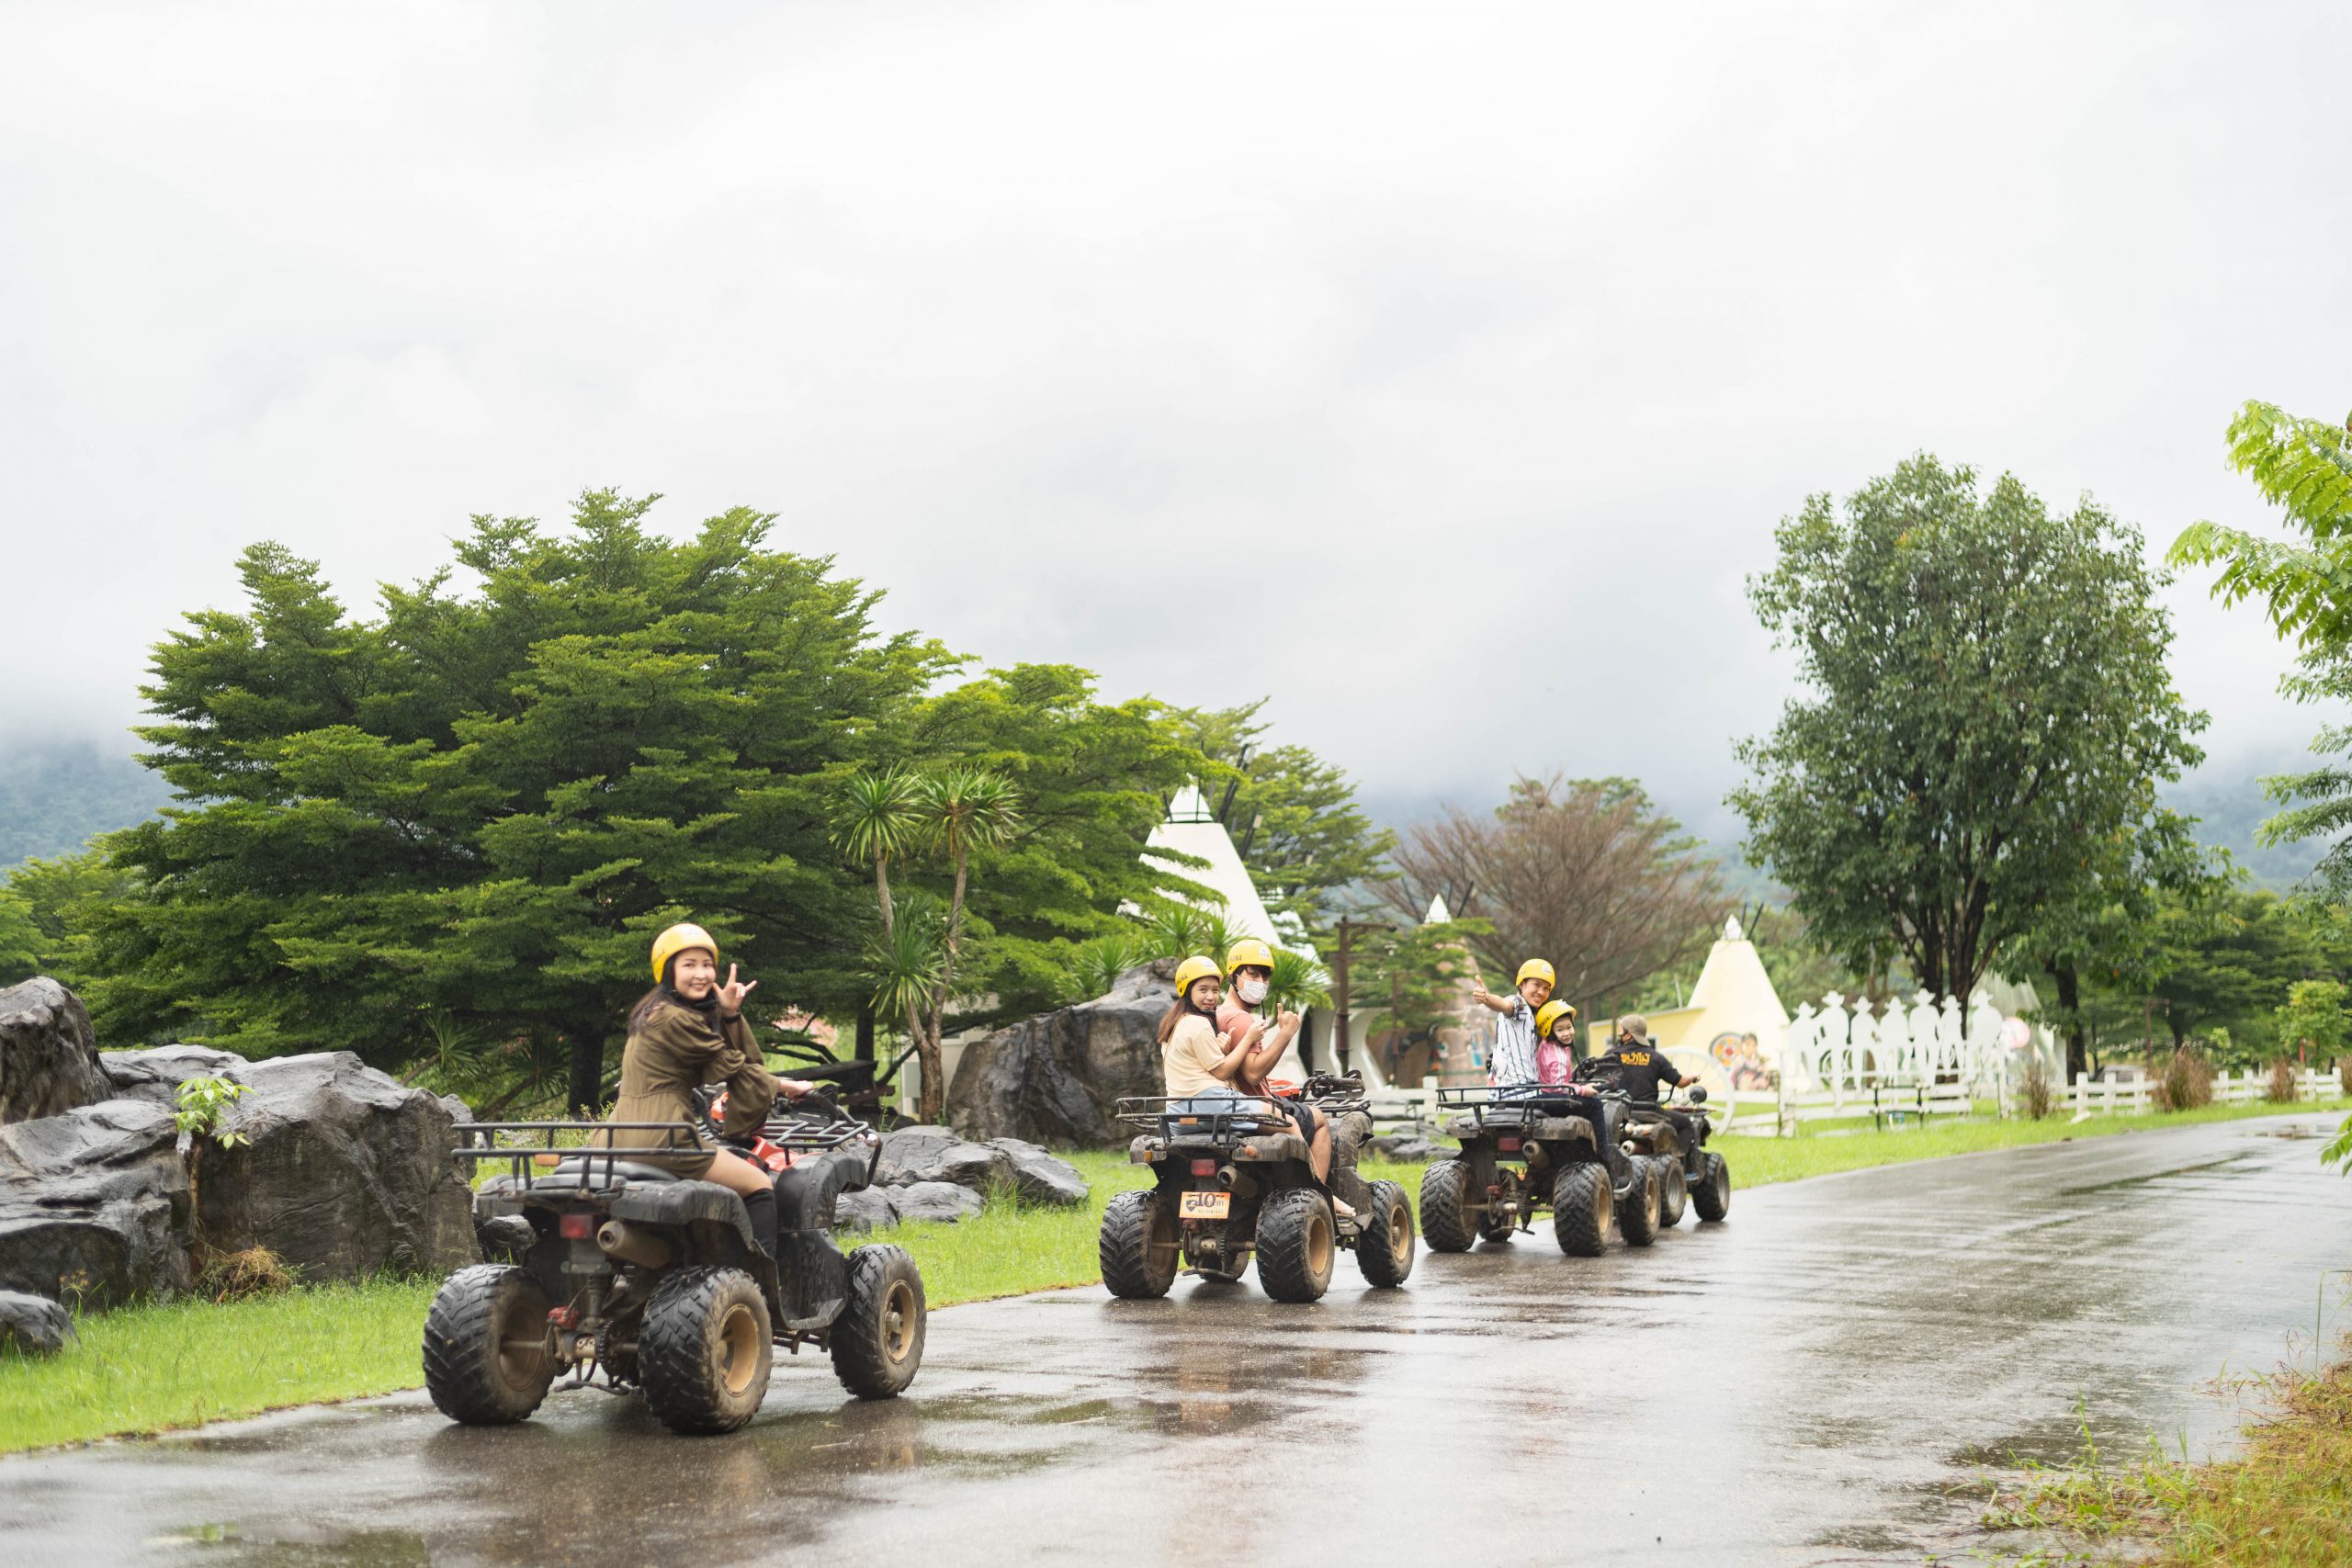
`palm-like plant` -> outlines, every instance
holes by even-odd
[[[922,1117],[927,1122],[937,1122],[944,1112],[940,1053],[944,1012],[961,960],[969,863],[973,851],[996,847],[1010,840],[1020,828],[1021,806],[1018,789],[1003,775],[981,766],[962,763],[920,780],[914,785],[915,807],[926,840],[947,854],[954,871],[947,914],[941,971],[932,989],[927,1020],[917,1039],[922,1066]]]
[[[1171,900],[1151,910],[1146,919],[1145,936],[1151,956],[1178,959],[1210,951],[1211,919],[1206,912],[1188,903]]]
[[[1115,987],[1119,976],[1151,956],[1137,939],[1124,933],[1112,933],[1083,943],[1076,950],[1069,974],[1069,1002],[1077,1003],[1103,996]]]
[[[862,770],[851,775],[833,800],[832,840],[847,854],[873,864],[885,942],[891,941],[895,929],[895,910],[888,881],[888,863],[908,854],[920,841],[923,823],[917,800],[922,783],[902,769],[892,767],[877,772]]]
[[[1267,1005],[1277,1011],[1286,1010],[1303,1013],[1314,1008],[1329,1007],[1329,975],[1319,964],[1301,953],[1279,947],[1274,949]]]

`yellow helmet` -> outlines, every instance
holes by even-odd
[[[1224,974],[1228,976],[1238,968],[1252,965],[1272,969],[1273,965],[1272,953],[1267,943],[1255,938],[1245,938],[1233,943],[1227,953]]]
[[[1187,998],[1192,987],[1201,980],[1220,977],[1217,964],[1210,958],[1200,954],[1186,958],[1179,964],[1174,976],[1177,993],[1180,999]]]
[[[679,923],[667,928],[655,939],[651,950],[651,965],[654,980],[661,982],[670,961],[680,953],[697,948],[709,951],[715,964],[719,953],[718,943],[702,927],[692,923]]]
[[[1564,1000],[1550,1000],[1535,1013],[1536,1036],[1540,1040],[1549,1040],[1557,1022],[1564,1016],[1574,1021],[1577,1010],[1569,1003]]]
[[[1521,965],[1514,982],[1514,987],[1532,978],[1542,979],[1549,988],[1556,986],[1556,978],[1553,965],[1546,961],[1538,958],[1528,960]]]

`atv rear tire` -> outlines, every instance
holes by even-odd
[[[1415,1257],[1415,1239],[1412,1210],[1404,1186],[1391,1179],[1370,1183],[1371,1208],[1363,1218],[1355,1247],[1361,1273],[1374,1287],[1399,1287],[1411,1273]]]
[[[1614,1218],[1614,1198],[1605,1168],[1591,1162],[1577,1162],[1563,1168],[1555,1179],[1553,1198],[1553,1220],[1555,1238],[1564,1253],[1582,1257],[1598,1257],[1604,1253]]]
[[[829,1348],[836,1374],[844,1388],[859,1398],[872,1400],[893,1398],[911,1382],[920,1366],[925,1342],[926,1307],[922,1279],[909,1254],[895,1245],[871,1245],[855,1248],[847,1258],[847,1300],[829,1336]]]
[[[1634,1172],[1626,1191],[1617,1198],[1618,1223],[1628,1247],[1646,1247],[1654,1244],[1659,1229],[1661,1180],[1657,1169],[1658,1161],[1652,1156],[1636,1155],[1627,1156]]]
[[[770,1316],[757,1284],[749,1274],[732,1268],[697,1266],[676,1269],[662,1279],[647,1306],[639,1344],[641,1379],[651,1413],[672,1430],[689,1435],[725,1433],[747,1425],[763,1402],[772,1369],[773,1345]]]
[[[1114,1295],[1128,1299],[1155,1299],[1165,1295],[1178,1274],[1182,1232],[1173,1215],[1154,1189],[1118,1193],[1106,1209],[1099,1236],[1098,1254],[1105,1285]]]
[[[431,1305],[424,1332],[422,1365],[432,1403],[454,1420],[475,1427],[515,1424],[528,1417],[544,1400],[559,1368],[548,1338],[549,1304],[543,1291],[522,1268],[505,1264],[481,1264],[460,1269],[445,1280]]]
[[[1470,1210],[1470,1168],[1464,1161],[1457,1158],[1433,1163],[1425,1173],[1421,1185],[1419,1208],[1423,1235],[1434,1250],[1450,1253],[1466,1252],[1476,1237],[1478,1216]]]
[[[1688,1198],[1688,1181],[1680,1156],[1660,1157],[1656,1163],[1660,1182],[1660,1224],[1662,1229],[1672,1229],[1679,1225],[1683,1216]]]
[[[1705,1172],[1691,1194],[1693,1205],[1702,1222],[1719,1222],[1726,1217],[1731,1199],[1731,1182],[1726,1162],[1719,1154],[1705,1152],[1702,1157],[1705,1164]]]
[[[1278,1190],[1264,1203],[1257,1221],[1256,1253],[1260,1284],[1273,1300],[1293,1303],[1311,1303],[1320,1298],[1329,1287],[1338,1249],[1335,1221],[1329,1202],[1320,1191],[1310,1188],[1290,1188]]]

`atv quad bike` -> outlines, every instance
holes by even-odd
[[[1465,1252],[1476,1240],[1504,1241],[1519,1230],[1532,1231],[1536,1213],[1549,1208],[1560,1249],[1573,1256],[1600,1256],[1614,1229],[1630,1246],[1648,1247],[1657,1233],[1660,1197],[1658,1176],[1645,1160],[1634,1160],[1631,1180],[1615,1185],[1587,1120],[1563,1113],[1525,1091],[1470,1087],[1439,1089],[1440,1113],[1453,1112],[1444,1130],[1462,1145],[1458,1156],[1430,1165],[1422,1181],[1420,1213],[1423,1232],[1433,1249]]]
[[[1680,1103],[1630,1102],[1621,1142],[1629,1156],[1651,1159],[1661,1179],[1660,1223],[1668,1229],[1679,1224],[1688,1205],[1696,1209],[1702,1222],[1719,1222],[1727,1215],[1731,1191],[1729,1170],[1723,1156],[1704,1147],[1713,1126],[1703,1108],[1708,1096],[1705,1088],[1693,1088]],[[1690,1118],[1693,1134],[1688,1141],[1666,1113],[1669,1110]]]
[[[1370,1136],[1371,1122],[1359,1075],[1342,1077],[1315,1074],[1299,1093],[1332,1123],[1332,1161],[1327,1181],[1313,1177],[1307,1144],[1272,1108],[1272,1097],[1138,1097],[1119,1100],[1118,1118],[1139,1133],[1130,1145],[1130,1161],[1152,1168],[1156,1185],[1115,1196],[1105,1213],[1098,1244],[1104,1281],[1114,1294],[1134,1300],[1164,1296],[1182,1269],[1216,1282],[1237,1282],[1255,1258],[1261,1285],[1275,1301],[1315,1302],[1329,1289],[1338,1250],[1354,1250],[1364,1280],[1377,1287],[1401,1286],[1413,1267],[1416,1242],[1411,1206],[1404,1188],[1392,1180],[1366,1182],[1355,1172],[1355,1153]],[[1331,1201],[1335,1193],[1355,1210],[1353,1217],[1339,1217]]]
[[[588,1387],[601,1371],[610,1393],[640,1387],[655,1416],[679,1433],[729,1432],[749,1422],[765,1398],[775,1348],[824,1347],[843,1386],[862,1399],[891,1398],[910,1384],[920,1364],[926,1328],[923,1283],[911,1259],[896,1246],[864,1246],[843,1258],[831,1234],[836,1198],[871,1182],[880,1146],[871,1129],[821,1101],[769,1121],[761,1137],[798,1162],[778,1187],[778,1258],[771,1259],[755,1240],[741,1198],[718,1184],[679,1177],[674,1166],[703,1152],[683,1124],[628,1124],[628,1130],[661,1134],[661,1147],[582,1147],[608,1123],[569,1122],[459,1124],[458,1164],[505,1163],[509,1170],[482,1183],[475,1200],[477,1225],[520,1217],[531,1237],[514,1260],[460,1269],[443,1283],[428,1314],[422,1351],[428,1392],[442,1412],[465,1425],[510,1425],[532,1415],[561,1371]]]

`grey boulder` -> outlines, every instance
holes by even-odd
[[[266,1246],[308,1280],[351,1280],[391,1269],[440,1274],[476,1260],[470,1190],[455,1169],[453,1116],[443,1100],[366,1066],[351,1053],[324,1053],[246,1063],[232,1074],[248,1090],[225,1118],[225,1127],[244,1138],[235,1148],[205,1150],[199,1182],[200,1222],[205,1236],[216,1247]]]
[[[449,1158],[455,1142],[449,1104],[368,1067],[347,1052],[252,1061],[195,1046],[107,1054],[101,1064],[119,1098],[0,1129],[0,1286],[106,1304],[187,1287],[191,1235],[187,1170],[177,1150],[169,1105],[178,1082],[197,1075],[224,1077],[248,1089],[224,1114],[220,1127],[247,1140],[232,1149],[207,1141],[196,1149],[203,1241],[220,1251],[265,1246],[311,1280],[353,1280],[390,1268],[442,1273],[479,1258],[469,1190]]]
[[[924,1221],[952,1224],[980,1213],[983,1206],[979,1194],[967,1187],[942,1181],[921,1181],[893,1190],[888,1198],[899,1222]]]
[[[1373,1157],[1403,1163],[1426,1163],[1439,1156],[1442,1151],[1424,1134],[1414,1133],[1401,1133],[1376,1136],[1370,1140],[1368,1150]]]
[[[1017,1138],[1004,1137],[990,1140],[988,1146],[999,1152],[1012,1167],[1012,1186],[1022,1201],[1032,1204],[1064,1207],[1083,1204],[1091,1194],[1091,1185],[1076,1167],[1034,1144]]]
[[[0,1289],[0,1347],[12,1346],[35,1354],[51,1355],[60,1351],[77,1338],[70,1313],[58,1302],[48,1297]]]
[[[888,1190],[878,1186],[841,1193],[835,1203],[835,1228],[854,1234],[862,1234],[896,1225],[899,1217]]]
[[[1105,996],[1029,1019],[967,1047],[947,1092],[949,1120],[965,1136],[981,1141],[1011,1137],[1053,1146],[1092,1148],[1124,1147],[1130,1134],[1115,1122],[1116,1100],[1129,1096],[1157,1096],[1163,1091],[1158,1022],[1174,1000],[1172,961],[1161,960],[1126,971]]]
[[[170,1293],[189,1284],[187,1172],[174,1147],[175,1131],[168,1110],[152,1103],[111,1100],[57,1115],[0,1128],[0,1288],[108,1306],[141,1295]]]
[[[876,1179],[882,1186],[899,1187],[923,1182],[944,1182],[964,1187],[981,1194],[1013,1182],[1012,1160],[997,1149],[964,1139],[947,1128],[917,1123],[897,1129],[884,1135]]]
[[[239,1078],[243,1070],[253,1064],[233,1053],[191,1044],[173,1044],[147,1049],[103,1053],[96,1059],[109,1089],[102,1098],[138,1100],[168,1106],[175,1103],[180,1083],[198,1077]]]
[[[49,976],[36,976],[0,992],[0,1125],[52,1116],[108,1098],[109,1087],[100,1066],[89,1016],[78,996]]]

